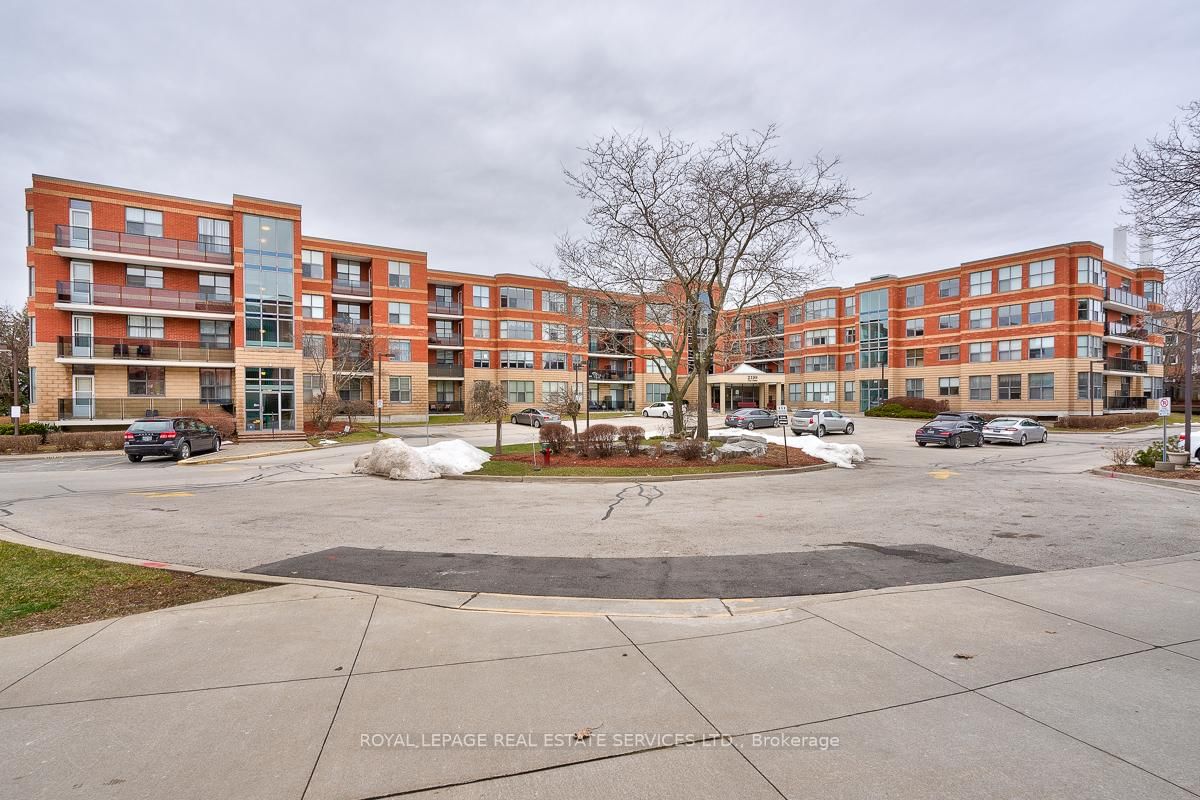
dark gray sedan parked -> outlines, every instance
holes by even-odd
[[[725,426],[743,428],[751,430],[762,427],[775,427],[778,422],[777,416],[774,412],[758,408],[746,408],[727,414],[725,418]]]
[[[969,421],[941,420],[936,419],[919,428],[915,431],[915,439],[918,445],[922,447],[932,443],[956,449],[964,445],[983,446],[983,436]]]
[[[540,428],[544,423],[560,422],[560,416],[546,411],[530,407],[510,416],[512,424],[520,424],[529,425],[535,428]]]

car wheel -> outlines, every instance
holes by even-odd
[[[974,445],[974,446],[978,447],[982,447],[984,443],[984,442],[982,435],[978,436]]]
[[[648,410],[643,410],[642,415],[643,417],[647,417],[648,419],[649,415]]]
[[[854,425],[851,423],[847,423],[844,432],[847,435],[853,435],[854,431]]]
[[[218,436],[214,436],[213,452],[219,452],[221,449],[221,439],[220,435],[216,435]]]
[[[531,424],[533,428],[539,428],[543,425],[540,419],[534,418]]]
[[[918,446],[921,447],[925,447],[927,443],[925,442],[917,442]]]
[[[1027,436],[1023,433],[1020,438],[1018,442],[1019,446],[1025,446],[1027,443]]]
[[[130,462],[137,463],[141,462],[143,457],[142,455],[126,454]]]
[[[948,445],[954,449],[961,449],[961,441],[960,436],[956,435],[951,438]]]
[[[1041,443],[1046,443],[1048,440],[1048,432],[1044,431],[1041,439]]]
[[[511,423],[514,424],[518,424],[517,422],[517,418],[515,415],[511,417]]]
[[[175,456],[175,460],[179,461],[181,460],[185,460],[191,456],[191,448],[189,443],[185,441],[180,446]]]
[[[819,425],[816,434],[819,438],[824,436],[826,433],[826,429],[824,425]]]

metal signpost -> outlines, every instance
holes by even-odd
[[[789,452],[787,442],[788,418],[789,408],[785,405],[781,405],[777,407],[777,421],[783,428],[784,450],[785,460],[785,465],[790,465]]]
[[[1170,396],[1158,397],[1157,415],[1163,419],[1163,435],[1162,463],[1168,462],[1167,449],[1167,426],[1172,407]]]

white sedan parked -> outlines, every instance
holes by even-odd
[[[1023,446],[1030,442],[1045,443],[1048,439],[1048,433],[1045,427],[1031,419],[1006,417],[991,420],[985,424],[982,431],[984,440],[988,443],[1005,442]]]
[[[643,417],[652,417],[671,418],[673,414],[673,407],[672,403],[659,401],[651,404],[643,409],[642,414]]]

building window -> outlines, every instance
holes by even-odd
[[[472,286],[472,303],[475,308],[486,308],[490,307],[490,287],[484,286]]]
[[[856,298],[853,294],[844,298],[843,303],[843,316],[852,317],[856,315]]]
[[[1042,324],[1054,321],[1054,302],[1050,300],[1029,303],[1027,320],[1029,324]]]
[[[650,404],[658,402],[668,402],[670,398],[670,388],[668,384],[662,383],[646,383],[646,402]]]
[[[1029,376],[1029,394],[1030,400],[1054,400],[1054,373],[1031,373]]]
[[[563,352],[546,352],[542,354],[542,368],[550,370],[565,370],[567,367],[567,354]]]
[[[509,404],[529,404],[534,402],[534,381],[502,381],[506,393]]]
[[[939,330],[947,330],[958,329],[960,326],[960,315],[957,313],[939,316]]]
[[[363,387],[363,379],[359,377],[344,378],[338,390],[339,399],[344,402],[354,402],[363,400],[364,396]]]
[[[836,400],[836,383],[831,381],[826,382],[809,382],[804,384],[805,390],[805,403],[834,403]]]
[[[410,376],[389,376],[389,398],[390,402],[395,403],[408,404],[412,403],[412,380]]]
[[[802,334],[796,334],[789,334],[787,342],[787,346],[789,350],[797,350],[802,348]]]
[[[566,313],[566,294],[563,292],[549,291],[542,291],[542,311],[556,313]]]
[[[472,319],[472,334],[474,338],[481,338],[483,339],[490,338],[490,320]]]
[[[998,400],[1018,400],[1022,399],[1022,376],[1018,374],[1011,375],[1001,375],[997,376],[998,382]]]
[[[324,254],[322,251],[308,250],[302,250],[302,274],[304,278],[322,279],[324,276]]]
[[[674,320],[674,310],[670,304],[662,303],[651,303],[646,306],[646,320],[658,326],[668,326],[673,324]],[[565,313],[565,303],[563,310]]]
[[[27,316],[26,320],[27,334],[27,346],[32,347],[36,345],[37,338],[36,333],[36,316]]]
[[[836,317],[836,298],[823,299],[808,301],[804,303],[804,315],[807,320],[831,319]]]
[[[924,304],[924,285],[920,284],[906,287],[905,292],[905,303],[906,307],[916,307]]]
[[[527,310],[533,310],[533,290],[526,288],[504,286],[500,288],[500,307]]]
[[[804,370],[809,373],[816,372],[835,371],[835,355],[806,356]]]
[[[1077,318],[1084,321],[1099,322],[1103,322],[1103,311],[1101,301],[1093,299],[1082,299],[1078,301],[1077,310]]]
[[[37,368],[32,366],[28,368],[29,379],[28,380],[28,388],[29,402],[31,405],[37,403]]]
[[[1029,340],[1028,359],[1054,359],[1054,337],[1041,337],[1039,338],[1033,338]]]
[[[134,287],[162,289],[164,285],[162,269],[136,266],[126,266],[126,286]]]
[[[859,297],[859,318],[860,334],[859,338],[860,368],[867,369],[881,366],[888,363],[889,303],[889,289],[878,289],[861,293]]]
[[[986,363],[991,361],[992,357],[992,342],[973,342],[968,345],[969,351],[969,362],[980,363]]]
[[[788,360],[787,365],[787,373],[794,374],[802,373],[802,360],[799,358],[793,358]]]
[[[221,253],[230,253],[230,222],[226,220],[198,217],[197,224],[198,242],[204,245],[204,252]]]
[[[939,379],[939,396],[958,396],[960,387],[960,379],[957,377],[943,377]]]
[[[803,320],[803,306],[792,306],[788,308],[787,316],[788,324],[800,324]]]
[[[910,378],[905,380],[905,396],[912,398],[924,398],[924,380],[921,378]]]
[[[29,209],[27,212],[27,247],[34,247],[35,235],[35,219],[33,210]]]
[[[957,276],[953,278],[945,279],[940,281],[938,287],[938,294],[939,298],[957,297],[960,293],[960,280]]]
[[[971,376],[969,379],[969,399],[975,401],[991,401],[991,376]]]
[[[27,296],[31,298],[35,297],[36,293],[36,269],[34,265],[29,265],[27,268],[28,284],[28,291]]]
[[[1104,382],[1102,373],[1091,372],[1092,373],[1085,372],[1081,373],[1077,373],[1077,399],[1089,399],[1089,386],[1091,391],[1091,398],[1099,400],[1104,400]]]
[[[979,308],[969,310],[969,329],[983,329],[990,328],[992,324],[992,308]]]
[[[843,381],[843,401],[852,402],[855,397],[855,381]]]
[[[534,337],[534,323],[531,321],[501,320],[499,326],[499,334],[501,339],[513,339],[532,340]]]
[[[1102,262],[1098,259],[1091,257],[1080,257],[1077,261],[1077,282],[1083,284],[1089,284],[1104,287],[1106,283]]]
[[[486,350],[475,350],[473,358],[473,366],[477,368],[490,368],[490,351]]]
[[[127,368],[128,374],[128,395],[132,397],[150,396],[157,397],[165,396],[165,377],[166,371],[165,367],[149,367],[137,366]]]
[[[388,261],[388,284],[389,288],[407,289],[411,287],[410,264],[406,262],[394,261]]]
[[[1029,273],[1028,288],[1034,288],[1052,285],[1055,279],[1055,261],[1052,259],[1034,262],[1029,265]]]
[[[1093,358],[1098,359],[1103,357],[1103,347],[1102,338],[1095,336],[1081,335],[1077,337],[1077,358]]]
[[[306,319],[323,319],[325,315],[325,305],[323,296],[319,295],[305,294],[302,297],[302,317]]]
[[[843,371],[854,371],[856,367],[856,353],[846,353],[843,357]]]
[[[502,350],[500,353],[500,368],[519,369],[534,369],[534,355],[532,351],[520,351]]]
[[[939,347],[939,361],[942,362],[959,361],[960,357],[960,349],[958,345],[954,345],[952,346],[945,346]]]
[[[911,319],[906,321],[906,336],[913,337],[924,336],[924,321],[923,317],[918,319]]]
[[[199,325],[200,345],[205,346],[211,346],[221,348],[232,348],[232,321],[200,320]]]
[[[806,331],[804,335],[804,342],[806,347],[820,346],[834,344],[836,343],[836,329],[830,328]]]
[[[162,339],[164,335],[164,318],[153,316],[129,315],[127,319],[127,335],[132,338],[153,339]]]
[[[975,296],[987,295],[992,292],[992,270],[984,270],[969,274],[969,296]]]
[[[233,402],[232,383],[234,371],[226,369],[200,369],[199,375],[200,399],[202,403],[214,403],[229,404]]]
[[[1165,298],[1163,284],[1161,281],[1155,281],[1147,280],[1143,282],[1143,293],[1149,303],[1163,305]]]
[[[999,327],[1016,326],[1021,324],[1022,316],[1022,306],[1018,304],[1002,306],[997,308],[997,323]]]
[[[231,289],[231,276],[227,274],[207,273],[198,273],[198,283],[200,294],[207,299],[227,301],[232,300]]]
[[[248,214],[243,214],[243,281],[245,341],[248,347],[294,347],[294,225],[293,221]],[[247,399],[247,422],[294,425],[294,419],[288,419],[292,411],[281,411],[278,419],[272,420]],[[288,373],[289,392],[294,392],[294,371],[282,368],[257,368],[254,373],[247,369],[247,396],[262,389],[262,380],[256,377],[257,389],[250,389],[250,374],[271,376]],[[262,399],[255,393],[255,403]],[[288,402],[295,399],[289,395]]]
[[[1015,291],[1022,289],[1022,265],[1016,265],[998,269],[998,291],[1002,292]]]
[[[325,345],[325,337],[320,334],[304,334],[302,337],[302,345],[304,357],[315,359],[320,359],[325,357],[326,350]]]
[[[793,383],[787,385],[788,404],[799,405],[803,400],[803,385],[798,383]]]
[[[1022,359],[1022,340],[1016,339],[1014,340],[1002,340],[998,342],[998,355],[997,357],[999,361],[1017,361]]]
[[[1150,365],[1164,365],[1164,348],[1156,346],[1146,346],[1144,350],[1145,356]]]
[[[411,361],[412,354],[411,341],[403,339],[388,339],[388,346],[389,360],[395,362],[407,362]],[[439,351],[439,353],[448,352],[453,356],[453,353],[449,351]]]
[[[915,349],[909,349],[905,351],[905,367],[919,367],[924,365],[924,348],[917,348]]]
[[[302,392],[304,403],[312,402],[317,398],[322,396],[324,391],[324,382],[322,374],[303,374]]]
[[[411,308],[409,303],[388,302],[388,320],[390,324],[408,325],[411,324]]]
[[[163,221],[162,212],[134,207],[126,207],[125,233],[161,238],[163,234]]]
[[[542,323],[542,337],[543,341],[558,342],[566,342],[567,338],[567,328],[566,324],[556,323]]]
[[[855,343],[857,339],[857,331],[856,327],[848,327],[844,329],[844,343],[849,344]]]

